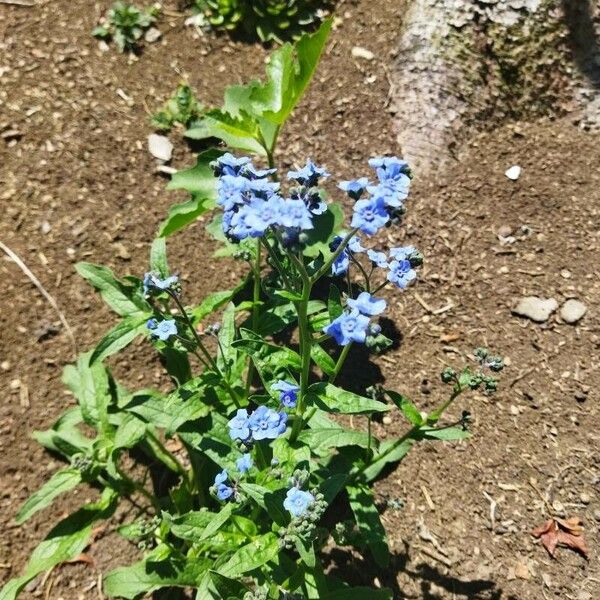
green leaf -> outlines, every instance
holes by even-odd
[[[232,578],[238,578],[247,573],[261,567],[267,563],[276,559],[280,551],[278,539],[272,532],[259,537],[238,550],[223,564],[219,567],[214,568],[222,575]]]
[[[179,349],[167,346],[161,350],[161,354],[164,358],[165,363],[165,367],[169,375],[176,381],[178,385],[183,385],[192,378],[191,367],[187,352]]]
[[[60,454],[68,459],[75,454],[87,454],[91,448],[92,440],[83,435],[81,431],[77,427],[83,420],[81,409],[78,405],[64,412],[51,429],[44,431],[37,431],[33,432],[32,437],[47,449]]]
[[[99,361],[91,365],[89,363],[91,352],[79,355],[77,365],[67,365],[63,371],[62,381],[73,393],[79,403],[84,421],[89,425],[97,428],[102,433],[108,433],[108,408],[112,401],[109,378],[106,368]]]
[[[357,414],[370,414],[376,412],[385,412],[390,409],[386,404],[372,399],[360,396],[327,383],[322,382],[311,385],[308,390],[312,403],[323,410],[330,413]]]
[[[340,205],[336,204],[329,204],[326,212],[313,218],[313,229],[306,231],[306,246],[303,252],[305,256],[315,257],[320,253],[326,256],[331,254],[329,247],[330,243],[339,232],[344,219],[343,211]]]
[[[313,360],[321,369],[326,375],[331,376],[335,371],[336,363],[326,351],[318,344],[314,344],[311,348],[311,357]]]
[[[456,427],[444,427],[440,428],[420,427],[419,434],[425,439],[434,439],[448,441],[469,439],[472,435],[469,431]]]
[[[139,316],[125,318],[106,334],[97,345],[90,357],[90,364],[104,360],[105,358],[118,352],[129,344],[137,337],[147,332],[146,322],[153,314],[149,313]]]
[[[333,321],[343,313],[343,309],[341,299],[341,295],[340,291],[336,286],[332,284],[329,290],[328,301],[327,306],[330,319]]]
[[[398,463],[405,457],[416,442],[416,438],[403,439],[398,445],[398,440],[387,440],[380,445],[379,452],[374,455],[370,465],[364,470],[363,474],[367,481],[372,481],[377,477],[386,465]]]
[[[114,443],[114,449],[128,448],[132,448],[141,441],[145,437],[147,430],[147,424],[132,413],[120,413],[122,416],[121,422],[118,426],[115,434]]]
[[[150,252],[150,270],[159,274],[161,278],[168,277],[170,273],[167,258],[166,240],[164,237],[160,237],[153,240]]]
[[[169,520],[169,526],[171,531],[176,537],[196,543],[209,539],[228,521],[231,516],[233,508],[233,504],[226,504],[219,513],[215,513],[204,510],[200,511],[190,512],[184,515]]]
[[[191,317],[194,323],[197,324],[207,316],[219,309],[222,305],[230,301],[235,294],[245,285],[245,280],[242,285],[232,290],[214,292],[205,297],[201,304],[191,311]]]
[[[318,454],[331,448],[347,446],[358,446],[362,448],[367,448],[369,444],[368,440],[369,436],[366,432],[349,430],[341,428],[327,428],[325,429],[308,429],[303,431],[299,436],[298,440],[309,446],[314,453]],[[378,444],[378,439],[371,437],[371,447],[376,448]]]
[[[211,561],[200,559],[182,559],[171,557],[164,560],[153,560],[149,557],[133,565],[116,569],[110,572],[104,579],[104,592],[107,596],[123,598],[127,600],[133,600],[142,594],[153,592],[165,587],[196,587],[211,565]]]
[[[371,551],[376,562],[382,568],[386,568],[389,564],[390,557],[387,539],[385,530],[382,524],[370,490],[366,485],[346,486],[350,504],[353,512],[363,540],[367,545]]]
[[[54,474],[50,480],[45,483],[43,487],[30,496],[28,500],[22,505],[16,517],[16,523],[21,524],[27,520],[35,513],[50,505],[57,496],[74,488],[81,482],[81,474],[79,470],[71,468],[65,468]]]
[[[423,424],[423,419],[419,411],[411,401],[403,395],[391,390],[385,390],[386,393],[412,424],[417,426]]]
[[[260,131],[257,121],[247,114],[240,117],[234,117],[223,111],[216,109],[208,112],[191,128],[185,132],[185,136],[191,139],[201,140],[214,137],[220,139],[229,147],[264,156],[268,153],[260,142]]]
[[[286,44],[272,54],[267,69],[267,80],[266,84],[255,83],[251,85],[250,99],[253,113],[262,116],[269,121],[280,125],[284,123],[303,95],[313,75],[330,32],[333,20],[329,19],[323,23],[319,30],[312,34],[304,34],[294,46]]]
[[[204,387],[199,387],[191,380],[195,389],[191,391],[185,385],[179,387],[166,397],[153,392],[149,392],[134,394],[123,410],[136,414],[147,422],[164,429],[169,433],[173,433],[186,422],[196,420],[209,414],[211,407],[204,400]]]
[[[187,190],[192,194],[192,198],[186,202],[171,206],[167,218],[161,225],[159,229],[159,237],[167,237],[194,221],[204,213],[215,207],[217,195],[217,181],[209,164],[223,154],[221,151],[212,149],[198,154],[196,165],[192,168],[180,171],[174,174],[171,181],[167,187],[168,190],[181,189]]]
[[[117,279],[109,268],[89,263],[77,263],[76,268],[77,272],[95,288],[99,291],[102,298],[115,312],[121,316],[128,317],[141,316],[149,312],[151,308],[141,295],[141,284],[137,286],[125,284]]]
[[[235,317],[235,304],[229,303],[222,316],[221,328],[218,335],[219,343],[219,352],[217,360],[217,364],[220,369],[227,369],[236,362],[237,352],[233,344],[236,336]]]
[[[33,551],[27,564],[23,576],[9,581],[0,592],[0,600],[15,600],[22,589],[39,574],[49,570],[61,563],[71,559],[83,552],[89,542],[94,522],[101,519],[110,517],[115,512],[117,496],[113,490],[105,489],[100,500],[96,503],[86,505],[68,517],[62,520]]]

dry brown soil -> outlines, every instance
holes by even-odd
[[[439,443],[419,447],[375,489],[396,557],[388,573],[375,573],[342,555],[335,556],[336,568],[350,566],[357,579],[395,586],[397,599],[591,599],[600,597],[598,553],[600,514],[600,416],[598,411],[600,295],[599,239],[600,209],[599,136],[581,131],[568,119],[557,122],[519,123],[474,139],[445,174],[417,175],[405,225],[389,234],[389,243],[413,243],[427,259],[417,285],[405,293],[386,294],[402,340],[399,346],[368,368],[355,361],[344,377],[355,387],[383,378],[428,411],[445,391],[437,376],[444,364],[461,366],[471,348],[485,344],[508,359],[500,391],[492,400],[476,395],[455,408],[456,417],[466,407],[473,414],[473,440],[461,443]],[[101,52],[89,33],[109,2],[39,1],[35,7],[0,5],[0,239],[22,258],[63,309],[83,350],[116,320],[73,270],[81,259],[108,265],[120,274],[145,272],[150,241],[170,204],[184,197],[164,190],[166,182],[145,147],[149,128],[146,107],[154,108],[186,73],[205,103],[218,103],[225,85],[261,75],[267,50],[209,34],[197,39],[178,17],[162,17],[163,38],[134,61],[113,51]],[[72,358],[72,347],[53,310],[12,261],[1,260],[0,381],[0,583],[21,572],[31,550],[56,519],[95,493],[83,488],[20,528],[13,521],[19,504],[58,468],[58,463],[29,438],[32,430],[48,427],[72,400],[63,390],[60,371]],[[279,158],[283,168],[309,155],[344,179],[364,172],[365,162],[371,154],[400,153],[388,108],[388,65],[392,63],[402,16],[397,1],[362,0],[341,4],[342,23],[335,32],[311,89],[283,135]],[[63,565],[29,587],[23,598],[98,599],[97,578],[116,564],[135,560],[135,550],[104,530],[87,552],[94,564]],[[211,260],[212,246],[199,223],[171,240],[170,262],[183,276],[187,298],[199,300],[209,291],[226,288],[238,277],[231,265]],[[582,516],[591,553],[589,561],[563,548],[553,561],[529,533],[546,515],[542,494],[558,513]],[[521,295],[582,299],[589,313],[574,327],[554,315],[542,326],[511,315],[511,306]],[[115,363],[115,373],[130,385],[153,380],[159,365],[144,345],[134,347]],[[194,156],[177,131],[173,133],[175,168],[191,164]],[[361,45],[376,53],[373,62],[351,58],[352,45]],[[390,424],[377,426],[381,437],[402,431],[405,426],[397,415]],[[514,163],[524,167],[519,182],[508,181],[503,172]],[[501,227],[513,231],[515,243],[502,246],[496,234]]]

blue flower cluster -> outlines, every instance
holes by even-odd
[[[323,332],[333,337],[338,344],[344,346],[353,342],[364,343],[368,335],[373,335],[374,328],[370,324],[370,318],[380,314],[386,309],[386,302],[384,299],[376,298],[367,292],[363,292],[355,299],[349,299],[347,302],[347,310],[328,325],[323,328]]]
[[[231,480],[227,470],[224,469],[215,476],[214,485],[214,493],[219,500],[224,501],[236,495],[236,482]],[[246,453],[236,460],[236,466],[241,475],[246,474],[253,466],[253,462],[250,454]]]
[[[167,341],[172,336],[177,335],[178,332],[175,319],[158,321],[152,318],[147,321],[146,326],[148,330],[150,330],[152,337],[157,338],[163,341]]]
[[[285,239],[297,239],[300,232],[313,229],[312,214],[320,214],[328,208],[322,201],[316,187],[319,177],[328,176],[326,172],[309,161],[304,169],[289,172],[288,178],[300,183],[300,187],[294,190],[290,198],[284,199],[280,194],[280,184],[267,180],[268,176],[274,173],[275,169],[259,170],[255,168],[248,157],[237,158],[227,153],[212,163],[213,170],[219,179],[217,186],[218,197],[217,204],[223,208],[223,231],[231,240],[236,241],[263,236],[269,228],[274,227],[280,229]]]
[[[362,247],[359,236],[353,236],[349,241],[345,248],[340,253],[332,264],[332,275],[336,276],[343,275],[347,272],[350,264],[351,257],[355,254],[365,252],[365,248]],[[329,245],[331,252],[335,252],[338,249],[344,238],[338,235],[334,237],[334,238]]]
[[[378,182],[373,186],[365,176],[355,180],[341,182],[339,187],[355,200],[354,211],[351,223],[352,227],[357,228],[366,235],[372,236],[380,229],[402,213],[404,200],[408,197],[410,182],[410,172],[407,162],[396,157],[371,158],[368,163],[376,172]],[[369,193],[367,198],[361,198],[365,192]]]
[[[275,439],[286,432],[287,424],[287,414],[283,412],[278,412],[263,405],[261,405],[249,415],[247,409],[238,409],[236,414],[228,423],[230,437],[244,442],[257,441],[268,439]]]

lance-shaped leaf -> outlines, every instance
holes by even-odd
[[[369,398],[363,397],[353,393],[324,382],[320,382],[312,385],[308,388],[309,397],[312,404],[325,411],[332,413],[355,414],[369,414],[377,412],[385,412],[390,409],[386,404]]]
[[[165,238],[160,237],[153,240],[150,252],[150,270],[159,274],[162,279],[170,275],[169,266],[168,267],[166,242]]]
[[[369,548],[375,560],[380,567],[385,568],[389,563],[390,555],[385,530],[382,524],[370,489],[364,485],[359,485],[355,486],[347,486],[347,490],[349,501],[362,537],[363,541]]]
[[[43,446],[51,451],[59,453],[68,459],[75,454],[86,454],[90,451],[93,440],[87,437],[79,430],[78,425],[83,422],[81,408],[77,406],[66,411],[56,422],[51,429],[44,431],[35,431],[31,436]]]
[[[298,439],[309,447],[314,453],[318,454],[332,448],[347,446],[358,446],[364,448],[369,447],[369,437],[366,432],[349,430],[339,427],[334,428],[312,429],[307,429],[302,432]],[[379,441],[371,436],[371,448],[377,448]]]
[[[97,345],[90,357],[90,364],[98,361],[102,361],[109,356],[115,354],[128,345],[137,337],[144,334],[148,331],[146,324],[153,313],[150,312],[137,316],[125,318],[106,334]]]
[[[223,507],[219,513],[214,513],[206,510],[200,511],[195,511],[173,518],[168,518],[170,531],[177,537],[197,543],[211,538],[229,519],[232,513],[233,508],[233,504],[228,504]]]
[[[16,517],[16,522],[21,524],[27,520],[37,512],[50,505],[54,499],[61,494],[71,490],[77,486],[81,481],[81,474],[79,470],[72,468],[67,468],[61,470],[56,473],[22,505]]]
[[[83,262],[76,265],[77,272],[95,288],[99,291],[102,298],[118,315],[125,317],[140,317],[149,312],[151,308],[142,296],[141,283],[136,281],[126,283],[118,280],[110,269],[106,267]]]
[[[280,550],[277,536],[271,532],[257,538],[248,544],[242,547],[220,566],[215,566],[215,570],[226,577],[237,578],[264,565],[269,562],[276,560]]]

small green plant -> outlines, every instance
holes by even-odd
[[[134,5],[118,1],[113,4],[104,20],[104,23],[94,29],[92,35],[101,39],[114,41],[121,52],[128,50],[133,51],[137,50],[139,46],[139,40],[155,21],[160,11],[159,6],[154,6],[143,9],[139,9]]]
[[[10,580],[0,592],[0,600],[14,600],[31,579],[84,551],[98,521],[112,518],[120,502],[132,507],[117,532],[139,548],[140,559],[103,576],[104,596],[136,600],[161,589],[174,600],[191,597],[182,591],[194,589],[196,600],[392,600],[392,591],[368,585],[355,587],[324,569],[328,544],[351,545],[380,570],[390,566],[390,550],[371,485],[418,443],[470,438],[468,411],[455,421],[443,422],[446,411],[468,390],[495,392],[502,361],[484,349],[475,350],[472,365],[442,371],[447,397],[425,413],[404,395],[382,386],[373,386],[359,394],[345,389],[341,372],[354,346],[377,352],[390,345],[377,319],[388,307],[381,290],[404,291],[415,279],[423,258],[413,246],[388,248],[381,232],[401,224],[412,176],[406,162],[395,157],[371,158],[369,176],[338,183],[352,207],[352,217],[345,227],[341,204],[327,198],[319,184],[331,175],[313,163],[287,173],[285,185],[279,179],[274,157],[278,133],[311,79],[326,41],[329,23],[322,30],[272,57],[268,81],[228,89],[228,106],[242,116],[242,125],[213,116],[212,130],[230,138],[231,145],[253,146],[269,165],[261,169],[248,157],[212,149],[200,154],[195,167],[175,173],[171,188],[191,191],[193,199],[172,209],[150,249],[150,270],[142,277],[117,278],[110,269],[85,262],[76,268],[120,318],[93,349],[65,368],[63,378],[77,401],[49,430],[34,434],[37,440],[68,463],[25,502],[15,517],[20,524],[83,482],[100,489],[99,498],[60,521],[33,552],[22,576]],[[220,243],[216,256],[239,260],[240,283],[231,289],[213,292],[196,305],[167,262],[166,237],[214,210],[206,230]],[[141,337],[156,349],[170,381],[169,389],[128,389],[114,379],[104,361]],[[372,421],[393,409],[406,423],[405,434],[377,439]],[[200,253],[201,266],[212,258]]]
[[[318,0],[196,0],[196,8],[203,15],[210,26],[230,31],[239,30],[251,37],[257,36],[261,41],[266,42],[273,40],[280,42],[284,39],[290,39],[295,37],[318,19]]]
[[[179,84],[174,94],[166,102],[163,107],[152,116],[151,121],[153,126],[157,129],[167,131],[171,129],[174,125],[180,125],[184,127],[188,127],[193,126],[203,113],[204,109],[197,99],[193,90],[187,83],[184,82]]]

